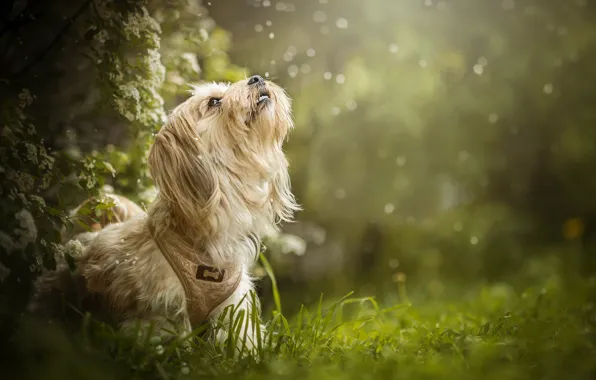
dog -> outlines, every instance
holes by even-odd
[[[86,241],[82,254],[75,258],[75,270],[71,274],[67,265],[62,263],[57,270],[43,274],[37,281],[29,310],[37,314],[48,310],[48,300],[64,298],[66,293],[74,299],[73,304],[99,313],[123,329],[131,328],[140,320],[145,325],[151,324],[163,334],[173,331],[179,334],[187,333],[206,322],[227,324],[230,306],[247,318],[240,333],[248,338],[237,340],[250,349],[257,342],[256,327],[249,320],[254,311],[260,316],[260,305],[251,294],[254,288],[249,269],[258,256],[263,235],[282,222],[290,222],[300,207],[292,194],[287,159],[281,148],[293,126],[290,98],[281,87],[257,75],[233,84],[211,83],[192,86],[192,95],[172,111],[165,124],[157,134],[148,156],[149,171],[158,190],[157,197],[149,206],[147,213],[138,213],[126,221],[108,224]],[[222,344],[230,332],[223,329],[214,337]]]

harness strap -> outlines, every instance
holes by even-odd
[[[154,241],[178,277],[184,290],[187,302],[186,306],[191,325],[195,326],[205,321],[211,312],[232,295],[240,283],[242,272],[240,265],[231,265],[220,268],[207,265],[201,261],[195,250],[181,239],[174,239],[177,241],[164,242],[164,238],[156,235],[154,224],[149,220],[147,224]],[[173,250],[171,247],[178,248]]]

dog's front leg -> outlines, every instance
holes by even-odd
[[[260,320],[260,305],[254,291],[252,280],[247,273],[243,273],[240,283],[234,292],[224,303],[220,305],[211,313],[210,317],[215,329],[215,342],[224,348],[229,342],[230,337],[235,340],[236,350],[236,354],[243,355],[250,352],[258,345],[258,341],[263,339],[263,327]],[[229,325],[236,326],[235,331],[229,331]],[[233,319],[230,325],[231,318]]]

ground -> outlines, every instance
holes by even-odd
[[[180,342],[165,343],[156,338],[136,340],[86,318],[79,333],[66,333],[55,324],[24,321],[11,346],[22,367],[16,374],[21,379],[174,379],[178,378],[199,379],[326,379],[500,379],[593,379],[596,374],[596,278],[567,281],[554,276],[545,279],[537,286],[520,290],[505,284],[471,286],[432,300],[408,296],[404,284],[396,293],[392,304],[380,306],[374,298],[359,298],[349,295],[334,302],[323,299],[310,310],[303,308],[297,316],[287,319],[280,314],[264,316],[268,323],[264,338],[253,351],[239,358],[232,353],[235,341],[222,349],[198,340],[194,342],[192,352],[185,351]]]

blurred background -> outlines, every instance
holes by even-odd
[[[430,297],[443,297],[451,284],[464,285],[476,280],[501,281],[525,268],[546,277],[534,259],[557,253],[559,258],[592,270],[595,179],[594,174],[596,133],[596,28],[594,6],[586,1],[555,2],[502,0],[476,1],[394,1],[384,0],[238,1],[211,1],[210,12],[217,24],[232,33],[231,61],[283,84],[292,96],[297,127],[287,146],[293,177],[294,190],[304,209],[297,224],[285,226],[285,230],[306,240],[304,252],[276,256],[278,277],[283,274],[282,290],[307,287],[316,300],[319,292],[358,290],[380,296],[392,293],[399,273],[406,274],[409,284]],[[583,257],[573,257],[578,245]]]
[[[31,120],[60,171],[45,188],[21,189],[22,175],[2,173],[22,193],[39,195],[45,202],[39,212],[53,215],[52,226],[37,224],[35,236],[18,260],[4,239],[3,269],[29,268],[35,273],[50,260],[46,243],[57,239],[56,217],[105,185],[145,205],[156,195],[145,169],[145,153],[167,112],[188,95],[188,82],[239,80],[257,73],[285,87],[293,100],[296,128],[287,144],[294,192],[303,208],[294,224],[284,225],[280,235],[270,237],[266,253],[276,273],[284,304],[293,311],[302,303],[317,302],[320,293],[331,296],[354,290],[360,295],[374,295],[384,302],[396,297],[397,284],[406,281],[411,292],[422,300],[449,296],[480,282],[510,282],[521,272],[527,282],[555,274],[566,281],[596,269],[596,144],[596,4],[587,0],[552,1],[528,0],[242,0],[117,2],[101,0],[72,2],[11,1],[0,40],[5,59],[1,67],[6,104],[21,107],[27,116],[11,116],[13,120]],[[3,204],[6,221],[22,207],[14,198]],[[271,286],[265,277],[260,288],[267,307],[271,307]]]

